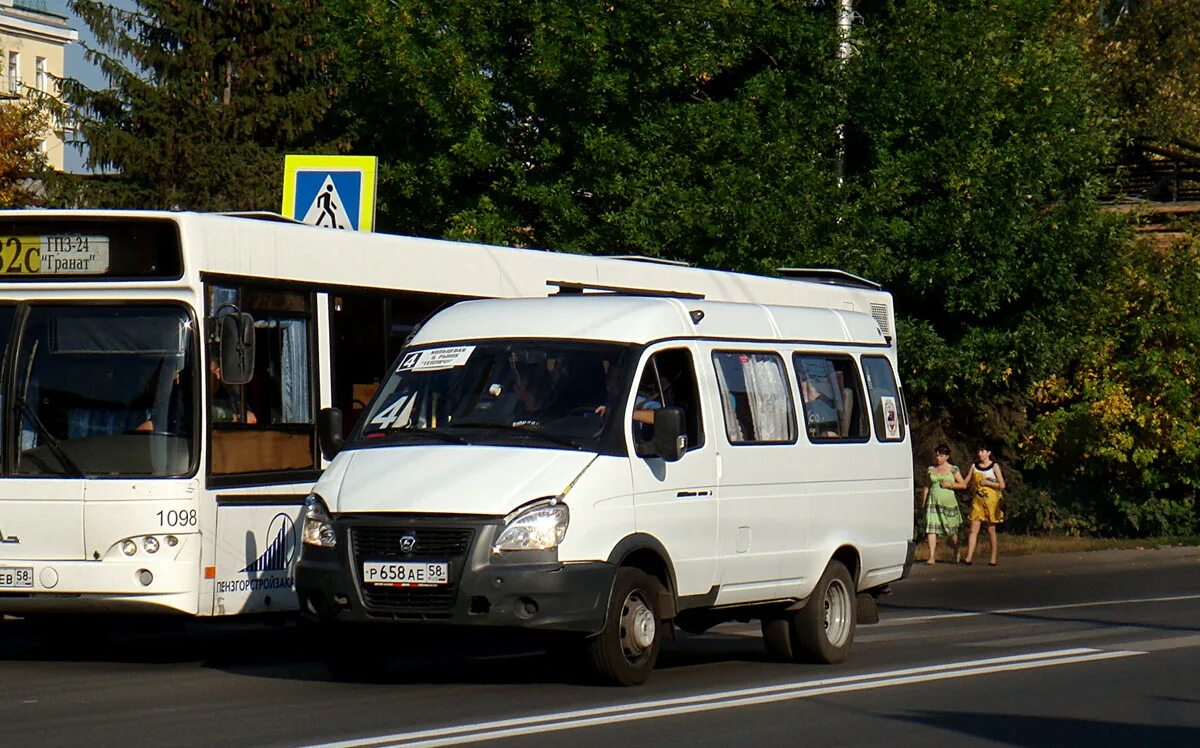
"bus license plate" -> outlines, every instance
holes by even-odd
[[[30,567],[0,567],[0,588],[33,588],[33,569]]]
[[[449,584],[449,570],[447,562],[363,562],[363,580],[365,584],[395,586],[432,586]]]

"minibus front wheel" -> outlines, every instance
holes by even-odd
[[[659,580],[643,571],[632,567],[623,567],[617,570],[604,626],[599,634],[587,640],[587,660],[592,670],[602,681],[614,685],[630,686],[645,683],[654,668],[658,655],[664,624],[659,607],[663,589]]]
[[[798,610],[788,610],[762,620],[764,641],[769,653],[780,659],[795,661],[832,664],[842,662],[849,656],[856,624],[857,601],[854,584],[848,569],[841,561],[831,560],[805,605]]]

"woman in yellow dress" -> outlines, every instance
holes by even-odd
[[[977,449],[977,461],[969,467],[965,480],[969,488],[972,501],[972,507],[969,515],[970,527],[965,565],[972,564],[981,524],[986,524],[990,543],[990,566],[996,566],[998,562],[998,551],[996,526],[1004,521],[1003,511],[1000,506],[1005,483],[1000,466],[992,460],[990,449],[982,445]]]

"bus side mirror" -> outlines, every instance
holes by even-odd
[[[651,442],[654,454],[668,462],[679,461],[686,450],[687,442],[684,421],[684,413],[681,407],[663,407],[654,410],[654,434]]]
[[[251,381],[255,364],[255,346],[254,321],[251,315],[246,313],[230,313],[220,316],[220,377],[223,382],[232,385],[244,385]]]
[[[323,457],[327,460],[332,460],[341,450],[344,445],[343,428],[343,419],[341,410],[337,408],[324,408],[319,411],[317,420],[318,432],[318,440]]]

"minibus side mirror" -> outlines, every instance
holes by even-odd
[[[654,410],[654,434],[651,442],[653,453],[668,462],[678,461],[684,454],[687,444],[684,421],[684,414],[682,408],[676,407],[664,407]]]
[[[243,385],[249,383],[253,375],[255,363],[255,344],[254,321],[251,315],[246,313],[228,313],[220,316],[220,377],[223,383],[234,385]]]
[[[338,408],[324,408],[319,411],[317,420],[319,445],[323,456],[326,460],[332,460],[341,450],[344,445],[342,411]]]

